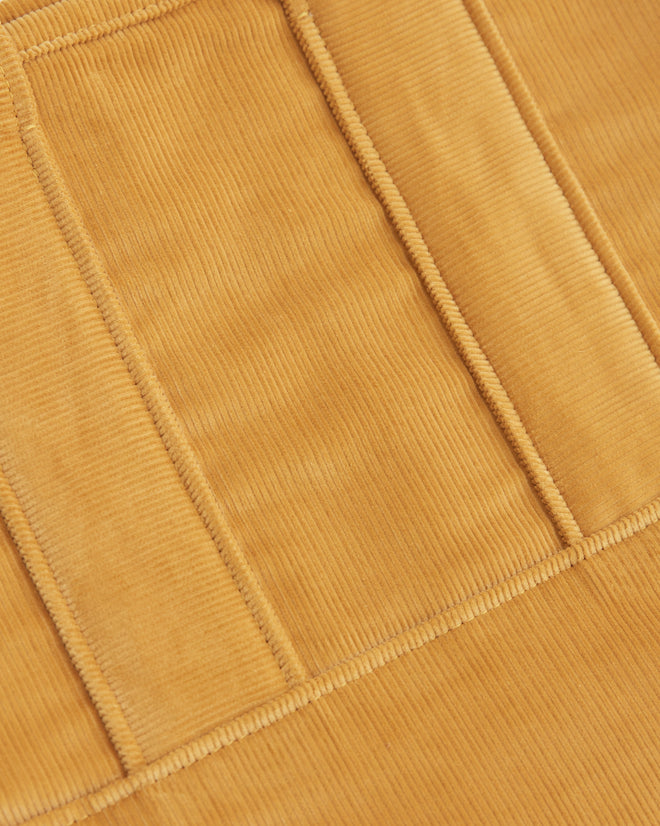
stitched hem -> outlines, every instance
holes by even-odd
[[[293,688],[274,700],[173,751],[129,777],[116,781],[97,791],[15,825],[71,826],[118,803],[142,789],[152,785],[212,754],[280,721],[289,715],[409,653],[420,648],[477,617],[482,616],[552,578],[640,533],[646,528],[660,521],[660,497],[643,508],[621,519],[604,529],[567,548],[560,549],[550,557],[445,611],[425,622],[364,652]]]
[[[145,766],[146,760],[132,731],[117,697],[105,677],[63,593],[16,495],[0,466],[0,511],[15,544],[72,662],[78,673],[92,701],[125,772],[129,773]]]
[[[315,77],[346,140],[399,236],[456,349],[467,367],[492,414],[505,435],[531,483],[566,545],[579,541],[583,534],[569,507],[524,425],[492,365],[483,351],[440,273],[421,233],[407,205],[382,161],[347,92],[332,58],[305,2],[282,0],[285,14]]]
[[[660,368],[660,329],[633,282],[597,215],[578,179],[554,138],[490,13],[482,0],[462,0],[476,30],[487,49],[500,75],[528,130],[565,198],[583,233],[618,293],[637,327],[647,347]]]
[[[119,300],[108,280],[99,257],[64,187],[43,135],[28,80],[16,49],[6,32],[0,30],[0,54],[9,85],[14,87],[15,107],[20,135],[38,179],[64,238],[101,313],[110,334],[154,422],[170,458],[205,527],[211,536],[234,581],[256,621],[289,685],[296,684],[307,677],[307,671],[294,648],[287,632],[261,589],[256,576],[226,523],[219,504],[145,355],[142,351],[125,316]],[[173,0],[159,5],[166,11],[195,0]]]

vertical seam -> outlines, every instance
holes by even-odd
[[[172,463],[201,520],[214,542],[222,559],[266,641],[288,685],[293,685],[307,678],[307,670],[299,657],[287,632],[262,589],[254,572],[226,522],[218,501],[147,358],[136,339],[117,296],[104,270],[99,256],[68,194],[52,157],[38,119],[37,109],[20,56],[9,36],[0,25],[0,58],[5,62],[7,82],[16,86],[15,109],[20,135],[43,192],[81,275],[99,309],[111,337],[154,423]]]
[[[482,0],[461,0],[476,31],[488,52],[519,114],[569,207],[583,234],[631,317],[656,363],[660,369],[660,329],[626,269],[613,244],[601,223],[580,182],[551,132],[538,106],[512,56],[493,18]]]
[[[2,466],[0,464],[0,512],[30,576],[35,585],[68,654],[96,710],[126,774],[130,774],[146,766],[145,757],[131,729],[121,705],[99,664],[61,588],[31,524]]]
[[[583,535],[577,522],[494,369],[478,342],[442,276],[411,213],[409,208],[377,151],[348,94],[337,68],[308,7],[304,0],[281,0],[285,15],[343,135],[401,240],[455,347],[472,376],[488,407],[504,434],[564,542],[569,545],[580,540]]]

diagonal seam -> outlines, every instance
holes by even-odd
[[[0,511],[15,544],[65,647],[96,709],[124,769],[128,773],[144,765],[146,761],[139,745],[128,723],[122,707],[99,665],[76,619],[40,546],[35,533],[4,470],[0,464]],[[0,62],[0,74],[9,94],[14,114],[20,129],[15,97],[4,67]],[[27,154],[33,171],[38,176],[28,152]]]
[[[576,175],[552,134],[539,108],[483,0],[462,0],[473,25],[489,54],[519,113],[521,118],[564,197],[582,232],[633,320],[647,348],[660,369],[660,329],[636,287],[597,215]]]
[[[107,680],[75,616],[40,545],[34,530],[4,470],[0,464],[0,514],[4,520],[11,536],[74,666],[93,703],[125,771],[129,774],[146,765],[146,760],[127,720],[119,700]]]
[[[564,542],[570,544],[579,540],[584,535],[493,367],[477,340],[443,278],[413,217],[408,206],[379,155],[347,92],[337,68],[305,1],[282,0],[286,17],[335,118],[342,133],[400,238],[456,349],[463,360],[491,412],[504,434]]]
[[[288,685],[296,684],[307,677],[307,672],[295,649],[287,631],[263,591],[255,574],[227,524],[219,504],[171,407],[165,393],[137,341],[95,249],[64,186],[43,134],[25,70],[13,42],[0,25],[0,58],[9,87],[14,86],[13,100],[20,136],[44,194],[81,275],[97,305],[111,337],[152,418],[170,459],[203,524],[213,540],[223,561],[264,637]]]
[[[482,616],[557,576],[638,534],[660,521],[660,498],[656,498],[644,507],[622,518],[594,534],[566,548],[562,548],[534,565],[503,580],[488,590],[472,596],[401,634],[387,640],[360,654],[293,688],[271,701],[178,748],[130,776],[22,822],[15,826],[70,826],[117,804],[144,788],[151,786],[217,752],[279,722],[290,715],[410,653],[421,648],[478,617]]]

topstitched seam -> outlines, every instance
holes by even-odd
[[[439,273],[422,236],[401,195],[383,165],[389,195],[374,175],[356,142],[355,137],[339,123],[341,129],[373,189],[383,204],[415,266],[455,346],[472,375],[496,421],[502,429],[535,490],[555,524],[562,539],[568,544],[582,537],[581,530],[542,457],[531,435],[520,418],[494,369]],[[154,19],[191,3],[196,0],[164,0],[102,23],[93,25],[18,52],[24,62],[47,53],[72,45],[111,35],[129,26]],[[297,22],[312,15],[306,4],[299,4],[298,21],[293,20],[289,1],[282,4],[292,28],[298,29]],[[338,123],[342,117],[333,104],[333,92],[325,87],[327,82],[316,77]],[[314,23],[314,28],[331,62],[342,90],[354,111],[336,68]],[[405,213],[403,221],[392,204],[393,197],[400,202]],[[356,112],[357,121],[378,160],[382,164]],[[305,52],[306,36],[301,30],[302,44]],[[417,235],[417,244],[408,236]],[[441,282],[434,286],[433,280]]]
[[[132,775],[108,784],[98,791],[82,796],[15,825],[70,826],[119,803],[143,789],[156,784],[183,769],[259,731],[266,729],[306,706],[428,644],[472,620],[489,612],[608,549],[612,549],[660,521],[660,498],[656,498],[647,505],[568,547],[559,549],[530,568],[506,578],[489,590],[472,596],[426,621],[298,685],[267,703],[170,752]]]
[[[585,239],[595,254],[603,270],[629,314],[645,345],[660,371],[660,329],[633,282],[574,172],[554,137],[512,56],[493,18],[482,0],[462,0],[472,24],[495,66],[519,115],[576,221]]]
[[[582,538],[582,532],[577,522],[493,367],[448,288],[406,203],[379,155],[344,86],[341,77],[305,2],[282,1],[286,17],[335,118],[339,127],[368,181],[397,232],[455,347],[469,370],[491,413],[499,425],[564,542],[570,544]]]
[[[123,709],[104,673],[77,620],[37,539],[36,534],[4,470],[0,466],[0,477],[6,486],[24,522],[24,531],[13,525],[7,514],[3,514],[11,534],[56,629],[73,664],[80,676],[82,682],[96,709],[100,719],[126,773],[146,763],[143,753],[130,727]],[[8,92],[22,145],[26,153],[32,171],[40,184],[39,175],[21,133],[19,116],[13,90],[3,66],[0,62],[0,73]],[[30,544],[30,537],[43,559],[51,587],[42,581],[39,586],[32,565],[28,564],[28,552],[26,546]],[[78,644],[71,640],[62,626],[67,624],[66,619],[62,620],[62,609],[70,618],[70,624],[80,636]],[[57,601],[61,603],[59,612],[52,604],[49,593],[57,592]],[[85,659],[91,659],[92,668],[96,673],[92,676],[84,664]],[[4,508],[0,502],[0,512]],[[106,706],[109,700],[111,707]]]
[[[348,663],[359,657],[408,633],[432,621],[436,618],[460,608],[468,602],[483,597],[504,584],[537,568],[541,564],[556,557],[564,549],[560,548],[555,550],[538,560],[516,569],[502,579],[499,579],[459,600],[450,604],[435,612],[393,633],[379,641],[339,660],[321,673],[324,674],[332,672],[337,666]]]
[[[101,39],[136,25],[155,20],[162,16],[183,8],[197,1],[195,0],[160,0],[149,5],[139,7],[123,15],[93,24],[57,37],[51,40],[47,40],[18,52],[24,63],[71,46]]]
[[[462,0],[476,31],[487,49],[525,125],[587,240],[636,325],[646,345],[660,368],[660,331],[628,274],[575,175],[552,135],[528,88],[491,16],[481,0]],[[93,24],[32,46],[19,52],[22,60],[27,62],[54,51],[109,36],[132,26],[155,19],[191,4],[197,0],[160,0],[147,6],[142,6],[121,16]],[[15,21],[39,13],[67,0],[54,0],[52,2],[7,21],[9,25]],[[504,61],[509,65],[509,70],[514,76],[518,93],[507,77],[507,69],[500,64]],[[554,168],[548,154],[555,155],[559,171]],[[568,185],[559,179],[569,178]],[[569,188],[574,190],[572,198],[568,192]],[[542,139],[537,135],[537,131],[542,131]],[[641,324],[636,315],[642,315]],[[616,281],[612,271],[617,271]],[[536,128],[530,122],[536,120]],[[595,228],[589,232],[589,225]]]
[[[571,546],[566,549],[559,548],[543,558],[515,570],[502,579],[498,580],[460,600],[451,604],[432,614],[396,632],[374,644],[340,660],[320,674],[330,673],[340,665],[349,663],[359,657],[367,654],[373,650],[387,644],[408,633],[433,621],[438,617],[454,611],[469,602],[483,597],[509,582],[539,568],[542,564],[557,557],[564,550],[570,550]],[[614,530],[616,525],[626,520],[633,519],[639,514],[660,505],[660,498],[656,498],[638,510],[620,519],[594,534],[584,539],[586,541],[607,531]],[[660,506],[657,513],[660,520]]]
[[[501,588],[511,581],[517,577],[519,577],[523,574],[527,574],[533,569],[538,570],[541,565],[550,561],[558,558],[561,554],[565,552],[565,551],[560,550],[538,563],[537,563],[529,568],[523,569],[523,571],[517,573],[497,584],[491,588],[474,595],[461,602],[456,605],[445,610],[442,614],[437,616],[445,616],[449,613],[454,611],[460,607],[467,605],[471,600],[477,600],[483,597],[488,593],[492,593],[496,588]],[[330,671],[326,672],[322,675],[314,680],[307,681],[306,685],[314,685],[318,684],[322,688],[319,688],[318,697],[323,696],[336,688],[341,686],[334,683],[331,688],[327,690],[322,690],[323,684],[317,681],[321,681],[321,677],[327,677],[332,675],[335,671],[335,669],[330,669]],[[396,640],[400,640],[404,634],[408,634],[412,631],[418,630],[422,626],[415,626],[409,631],[397,634],[393,639],[384,642],[379,645],[388,645]],[[302,690],[297,692],[295,688],[294,691],[288,693],[288,695],[282,695],[282,697],[278,698],[278,704],[286,701],[282,699],[288,696],[294,698],[303,692]],[[310,694],[304,703],[305,706],[309,702],[311,702],[317,698],[316,694]],[[457,624],[448,627],[445,632],[449,630],[454,627],[456,627],[466,621],[465,619],[461,619]],[[375,651],[378,647],[370,649],[362,654],[358,654],[357,657],[361,657],[371,652]],[[405,653],[412,648],[408,647],[401,650],[396,656],[400,656]],[[435,639],[438,635],[437,632],[434,636],[428,639],[420,644],[424,644],[431,641],[431,639]],[[490,610],[497,605],[501,604],[501,602],[496,602],[495,604],[490,606],[487,610]],[[347,663],[342,664],[347,665],[353,664],[356,658],[352,658],[352,660]],[[532,587],[536,584],[539,584],[536,582],[532,582],[532,584],[528,586],[527,590]],[[477,615],[478,617],[479,613],[474,613],[468,617],[470,619]],[[566,570],[566,568],[562,568],[549,575],[555,575],[555,573],[559,573],[559,570]],[[301,704],[294,709],[289,709],[289,711],[293,710],[297,710],[303,706]],[[436,616],[427,622],[431,622],[438,619]],[[252,731],[248,730],[243,736],[247,736]],[[239,737],[235,737],[230,741],[233,742],[237,739],[241,739]],[[345,682],[341,684],[348,682],[353,680],[346,678]],[[362,677],[363,673],[369,673],[369,670],[358,675]],[[162,778],[156,778],[153,782],[159,782],[157,781]],[[236,720],[245,719],[245,715],[243,718],[238,718]],[[69,822],[78,822],[78,818],[74,821]],[[141,776],[144,772],[139,772]],[[139,384],[136,382],[139,390]],[[387,662],[391,661],[391,659],[385,661]],[[370,670],[373,670],[373,667],[370,667]],[[656,521],[657,517],[656,518],[652,521]],[[570,548],[564,550],[571,550]],[[135,22],[141,22],[140,20]],[[607,545],[603,546],[607,548]],[[571,564],[575,564],[572,561]],[[385,665],[385,662],[381,663]],[[141,394],[143,392],[140,390]],[[419,647],[418,645],[414,647]],[[263,725],[259,727],[264,727]],[[207,753],[212,753],[211,751]],[[55,809],[51,811],[56,811]],[[189,1],[192,2],[192,0]],[[50,204],[50,198],[49,201]]]
[[[29,88],[29,82],[17,52],[4,29],[0,37],[7,45],[7,64],[21,93],[21,111],[15,110],[20,135],[43,192],[83,279],[98,306],[109,333],[153,421],[182,484],[217,548],[223,561],[267,643],[288,685],[298,683],[308,675],[295,650],[287,632],[262,590],[255,574],[230,531],[216,498],[187,441],[165,394],[136,340],[94,248],[63,186],[40,131],[37,112]],[[41,167],[41,175],[35,163],[35,158]],[[186,3],[195,0],[177,0]]]
[[[44,605],[62,643],[91,701],[126,774],[146,765],[146,760],[129,724],[123,708],[105,675],[60,585],[49,561],[42,549],[35,532],[3,468],[0,465],[0,516],[4,521],[32,581]]]
[[[293,689],[260,709],[238,718],[217,731],[159,759],[146,768],[128,778],[108,785],[98,792],[77,799],[82,801],[103,794],[108,794],[108,801],[94,812],[99,811],[116,803],[152,783],[156,783],[177,771],[262,728],[266,728],[291,713],[411,651],[422,646],[475,617],[484,614],[519,594],[527,591],[549,578],[567,570],[574,565],[608,547],[612,547],[657,521],[659,517],[657,501],[601,531],[596,537],[612,532],[614,538],[595,539],[590,537],[568,548],[559,550],[542,560],[451,607],[427,621],[393,637]],[[447,620],[441,628],[430,629],[427,636],[407,643],[403,640],[422,628],[452,614],[472,601],[480,601],[499,590],[503,592],[483,609],[479,605],[451,622]],[[399,641],[399,649],[388,658],[385,653],[376,664],[367,662],[362,670],[356,662]],[[43,817],[64,810],[68,803],[23,822],[35,822]],[[527,583],[517,591],[507,586],[518,578],[523,578]],[[222,739],[222,732],[228,732],[224,742],[204,746],[204,741],[210,738]],[[184,749],[191,750],[187,763],[178,755]],[[76,823],[88,817],[92,812],[65,822]],[[641,521],[630,528],[627,523],[638,516]],[[532,571],[538,572],[541,580],[529,576]],[[39,176],[28,150],[30,161],[39,180]],[[263,725],[255,721],[260,711]],[[168,768],[165,761],[171,761],[174,768]],[[276,717],[275,704],[282,712]],[[195,754],[195,745],[199,745],[199,752]],[[110,799],[113,789],[118,792]],[[550,567],[551,562],[557,562],[556,566]],[[157,772],[162,765],[162,773]]]

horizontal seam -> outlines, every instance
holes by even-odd
[[[462,599],[447,605],[440,611],[424,617],[410,625],[404,627],[373,644],[340,660],[321,673],[324,674],[333,671],[337,666],[348,663],[359,657],[408,633],[435,620],[439,616],[444,615],[459,608],[471,600],[475,600],[488,594],[502,585],[535,569],[540,565],[556,557],[565,548],[556,549],[536,561],[515,570],[502,579],[497,580]]]
[[[298,685],[271,701],[226,723],[209,733],[176,749],[131,775],[49,811],[16,824],[22,826],[28,823],[55,826],[71,826],[118,803],[134,794],[259,731],[266,729],[312,703],[443,636],[472,620],[489,612],[608,549],[613,548],[660,521],[660,498],[656,498],[646,506],[618,520],[607,527],[569,547],[561,549],[523,572],[512,575],[488,590],[472,596],[426,621]]]
[[[163,16],[192,4],[197,0],[160,0],[147,6],[137,8],[123,15],[93,24],[40,43],[19,51],[19,56],[24,63],[71,46],[101,39],[136,25],[146,22],[155,20]]]
[[[660,370],[660,330],[599,219],[581,184],[555,139],[510,52],[494,20],[482,0],[462,0],[464,6],[475,30],[483,43],[508,92],[522,120],[585,238],[628,313],[657,366]]]
[[[583,233],[629,313],[656,362],[660,366],[660,331],[625,268],[576,176],[554,138],[512,57],[493,19],[481,0],[463,0],[474,27],[489,53],[527,129],[560,189]],[[145,7],[140,7],[124,15],[94,24],[40,43],[19,52],[22,60],[26,62],[60,49],[108,36],[131,26],[155,19],[192,3],[197,0],[162,0]],[[46,10],[66,0],[53,0],[53,2],[7,21],[6,25]]]
[[[494,368],[478,341],[439,270],[407,204],[378,153],[344,85],[338,70],[305,1],[281,0],[288,22],[307,60],[313,74],[345,139],[412,261],[419,278],[427,292],[444,327],[477,386],[491,414],[500,427],[532,486],[557,529],[562,540],[568,545],[579,540],[584,535]]]
[[[475,617],[484,614],[519,594],[531,589],[541,582],[571,567],[578,562],[591,556],[606,548],[623,540],[619,538],[605,543],[589,553],[585,550],[583,555],[578,557],[574,560],[569,559],[564,566],[555,571],[551,571],[545,577],[533,582],[517,591],[513,590],[508,594],[502,595],[481,611],[478,606],[467,616],[458,618],[454,625],[450,621],[450,616],[456,613],[460,608],[464,608],[474,601],[482,600],[487,595],[509,584],[515,579],[538,569],[543,565],[553,560],[557,560],[557,564],[561,565],[558,558],[576,549],[582,543],[560,550],[538,563],[513,575],[492,587],[470,597],[421,624],[374,647],[341,665],[341,676],[338,667],[334,667],[321,675],[282,695],[270,704],[263,706],[254,712],[242,716],[224,726],[216,732],[217,737],[223,738],[220,732],[227,732],[233,727],[237,732],[236,736],[230,733],[227,741],[191,760],[187,765],[217,751],[221,748],[271,724],[293,712],[345,685],[396,659],[406,653],[420,647]],[[382,652],[382,662],[368,663],[362,669],[357,660],[368,659],[376,652],[380,652],[381,647],[390,647],[395,642],[401,642],[401,650],[392,654],[388,659],[386,653]],[[418,642],[412,638],[408,643],[406,637],[419,633],[423,635],[422,629],[441,622],[443,618],[447,618],[445,627],[441,631],[434,628],[429,628],[427,637]],[[251,728],[245,721],[251,721],[253,715],[260,713],[268,718],[268,722]],[[120,781],[116,786],[123,784],[127,788],[133,785],[141,777],[150,775],[146,770],[142,770],[127,781]],[[167,11],[187,5],[195,0],[182,0],[178,3],[174,0]],[[181,765],[161,776],[155,776],[151,782],[156,782],[172,774],[185,766]],[[631,536],[656,521],[658,517],[656,512],[651,520],[645,525],[632,531]],[[144,782],[132,791],[122,795],[121,800],[140,788],[147,786],[149,782]],[[166,756],[160,760],[174,759],[179,752],[178,750]],[[195,744],[204,743],[203,738],[182,748],[194,748]],[[269,713],[269,709],[284,706],[282,713],[275,711]],[[358,670],[354,673],[343,674],[351,666]],[[136,20],[128,25],[134,25],[144,21]],[[157,761],[148,768],[159,765],[161,761]],[[128,26],[123,26],[112,31],[118,31]],[[60,48],[73,44],[65,43]],[[330,686],[326,685],[328,680],[331,680]],[[110,801],[108,805],[119,801]],[[62,811],[55,809],[50,812]],[[304,690],[309,685],[309,691]],[[79,820],[67,821],[73,823]],[[89,37],[90,41],[96,37]],[[594,538],[590,537],[585,542]],[[112,788],[108,785],[105,789]],[[623,539],[629,538],[623,535]],[[81,40],[75,42],[85,42]],[[652,503],[651,507],[657,503]]]

